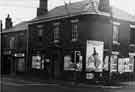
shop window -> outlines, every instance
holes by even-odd
[[[135,44],[135,28],[130,28],[130,44]]]
[[[78,40],[79,33],[78,32],[78,24],[79,20],[77,19],[75,20],[71,20],[72,26],[72,40],[73,42]]]
[[[118,24],[114,23],[113,24],[113,44],[119,44],[119,34],[120,28],[120,24],[116,23]]]
[[[79,51],[74,51],[70,53],[65,55],[64,58],[64,70],[72,70],[73,72],[73,70],[77,71],[81,71],[82,69],[82,61],[83,57],[81,56],[81,52]]]
[[[36,55],[38,56],[32,56],[32,68],[35,69],[41,70],[44,69],[44,58],[43,60],[42,56]]]
[[[55,44],[56,43],[60,41],[60,23],[58,22],[53,24],[54,27],[53,32],[54,34],[53,35]]]

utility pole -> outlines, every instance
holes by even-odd
[[[1,59],[1,42],[2,38],[1,40],[2,30],[2,20],[0,20],[0,76],[2,72],[1,69],[2,64]],[[1,79],[1,75],[0,77]]]

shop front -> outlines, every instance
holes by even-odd
[[[36,77],[36,75],[39,76],[43,77],[45,79],[59,79],[61,75],[62,70],[61,65],[61,58],[62,54],[61,56],[60,53],[61,55],[60,50],[54,49],[49,49],[49,48],[46,50],[36,50],[32,52],[31,61],[32,61],[31,64],[32,72]]]
[[[21,52],[19,53],[14,53],[15,62],[14,60],[15,64],[15,68],[16,74],[23,73],[25,72],[25,53]]]
[[[13,63],[14,57],[12,55],[12,51],[10,50],[4,50],[2,53],[1,65],[2,63],[1,68],[2,74],[12,74],[10,73],[14,72],[14,67],[13,66],[14,64]]]
[[[65,49],[64,52],[63,60],[64,62],[64,68],[63,77],[65,80],[78,81],[76,80],[81,81],[83,78],[83,63],[84,59],[83,56],[84,58],[83,53],[83,49],[79,48],[80,49]]]
[[[134,69],[135,65],[134,67],[135,57],[133,53],[129,53],[129,57],[120,57],[120,55],[115,53],[115,54],[110,57],[110,79],[113,81],[130,81],[134,79],[133,77],[134,75]]]

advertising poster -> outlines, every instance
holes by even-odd
[[[66,55],[65,57],[64,55],[64,70],[75,70],[73,65],[72,58],[70,55]]]
[[[110,72],[117,72],[117,68],[118,56],[116,55],[112,55],[110,59],[110,63],[111,61],[110,66]]]
[[[109,71],[109,56],[106,56],[104,60],[104,64],[102,65],[104,65],[104,69],[105,71]]]
[[[86,73],[86,79],[93,79],[94,78],[94,74],[92,73]]]
[[[133,72],[134,70],[134,57],[133,59],[130,55],[130,58],[126,58],[125,61],[125,72]]]
[[[81,71],[82,69],[82,59],[83,59],[81,55],[80,54],[78,55],[78,53],[74,53],[77,54],[77,56],[76,54],[73,58],[71,55],[68,55],[64,56],[64,70],[70,70]],[[76,52],[76,51],[75,50],[75,52]],[[73,62],[73,60],[74,60],[74,61]]]
[[[131,72],[134,72],[134,67],[135,59],[134,58],[135,56],[131,56],[129,57],[130,67],[129,68]]]
[[[89,40],[87,41],[86,56],[86,71],[90,72],[93,71],[98,72],[102,72],[103,68],[103,56],[104,46],[104,42],[99,41],[95,41]]]
[[[120,58],[118,62],[119,62],[118,65],[118,70],[120,73],[127,72],[133,72],[134,70],[134,58],[132,58],[131,56],[128,58]]]
[[[41,56],[32,56],[32,68],[39,69],[41,68]]]
[[[121,73],[125,72],[124,59],[120,58],[118,60],[118,72]]]

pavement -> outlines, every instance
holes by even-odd
[[[91,87],[106,88],[135,88],[135,81],[121,82],[110,83],[106,84],[102,82],[96,81],[98,82],[92,83],[84,83],[80,82],[76,83],[75,81],[71,81],[57,80],[48,79],[48,81],[46,78],[46,80],[42,78],[37,77],[25,76],[15,76],[5,75],[1,77],[1,83],[5,83],[7,85],[23,86],[26,85],[35,85],[50,86],[56,86],[71,87],[80,87],[85,88],[89,87],[87,88]]]

